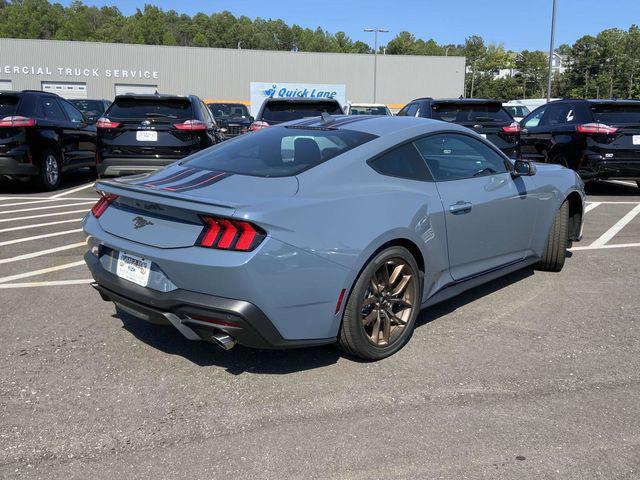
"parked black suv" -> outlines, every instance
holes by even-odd
[[[184,157],[215,144],[220,140],[217,126],[207,107],[197,96],[151,95],[127,94],[117,96],[105,113],[97,122],[98,136],[97,167],[99,176],[114,176],[156,170]]]
[[[247,106],[241,103],[225,102],[208,102],[207,105],[217,124],[220,129],[223,139],[228,139],[247,132],[254,119],[251,117]]]
[[[298,98],[294,99],[268,98],[263,103],[255,120],[249,129],[253,131],[282,123],[307,117],[312,117],[319,116],[325,112],[331,115],[342,115],[344,112],[338,101],[333,99]]]
[[[627,179],[640,181],[640,101],[630,100],[596,100],[566,99],[551,102],[536,109],[521,121],[522,129],[521,135],[522,153],[523,158],[541,162],[557,163],[576,170],[584,180],[607,179]]]
[[[95,167],[96,137],[96,127],[90,124],[81,112],[66,100],[53,93],[26,90],[19,92],[0,92],[0,174],[12,177],[32,177],[43,190],[54,190],[60,185],[61,177],[64,172],[80,167]]]
[[[96,100],[98,99],[70,99],[69,101],[77,108],[81,111],[90,122],[95,123],[105,112],[112,102],[105,99]]]
[[[397,116],[412,116],[435,119],[465,126],[478,133],[490,141],[509,157],[515,159],[520,157],[520,126],[505,109],[500,101],[489,99],[443,99],[421,98],[412,101],[398,112]]]

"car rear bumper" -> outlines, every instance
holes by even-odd
[[[4,156],[0,156],[0,175],[19,176],[29,176],[38,174],[38,169],[35,165],[21,162],[19,158]]]
[[[97,171],[100,176],[116,176],[150,172],[163,168],[180,159],[182,157],[170,158],[156,158],[152,157],[148,158],[140,157],[136,158],[128,157],[108,157],[102,159],[97,166]]]
[[[164,292],[142,287],[123,279],[104,269],[96,255],[88,251],[84,257],[95,281],[92,285],[100,294],[103,300],[112,302],[126,312],[149,323],[175,326],[187,339],[196,340],[212,341],[213,335],[222,332],[234,338],[242,345],[254,348],[290,348],[329,344],[335,342],[335,338],[290,340],[283,338],[271,321],[256,305],[246,301],[215,296],[180,289]]]
[[[586,155],[578,172],[581,177],[586,180],[606,179],[627,180],[640,180],[640,157],[636,160],[620,159],[606,159],[599,155],[591,155]]]

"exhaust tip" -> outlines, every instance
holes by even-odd
[[[237,344],[237,340],[229,335],[225,333],[221,332],[217,332],[212,335],[212,340],[216,345],[224,350],[229,350],[233,348]]]

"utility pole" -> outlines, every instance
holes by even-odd
[[[551,25],[550,44],[549,54],[548,71],[547,98],[547,103],[549,103],[551,97],[552,77],[552,72],[554,49],[555,23],[556,23],[556,0],[553,0],[552,11],[552,20]]]
[[[377,62],[378,40],[378,33],[385,33],[390,31],[384,28],[379,28],[365,28],[364,32],[374,32],[374,65],[373,88],[373,102],[376,103],[377,91]]]

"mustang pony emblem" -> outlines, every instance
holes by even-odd
[[[144,227],[148,225],[153,225],[154,223],[140,216],[138,216],[134,218],[133,217],[132,221],[134,225],[134,229],[138,229]]]

